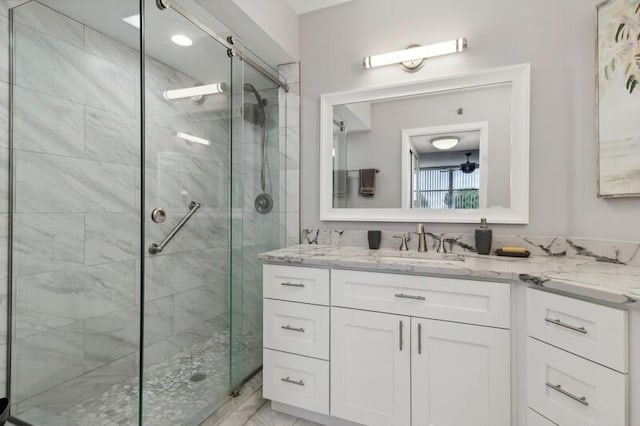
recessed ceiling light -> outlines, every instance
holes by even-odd
[[[171,39],[175,44],[186,47],[191,46],[193,43],[192,39],[184,35],[178,34],[175,35],[171,37]]]
[[[128,24],[138,29],[140,29],[140,16],[141,15],[138,14],[123,18],[122,20]]]
[[[437,137],[432,139],[431,142],[434,147],[440,150],[446,150],[450,149],[454,147],[458,144],[460,139],[458,137],[448,136],[443,137]]]

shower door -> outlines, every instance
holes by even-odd
[[[195,1],[183,0],[197,20],[186,19],[177,10],[179,0],[163,11],[155,0],[30,0],[10,10],[11,64],[10,210],[9,331],[8,388],[13,416],[20,425],[197,425],[212,414],[262,363],[262,305],[261,268],[256,254],[284,245],[285,92],[248,63],[257,60],[238,43],[234,47],[245,59],[233,55],[203,24],[221,35],[231,32]]]
[[[229,283],[231,139],[231,120],[232,88],[231,61],[225,47],[171,9],[159,10],[154,0],[146,1],[145,119],[146,136],[145,151],[144,216],[145,244],[143,300],[143,423],[151,425],[199,424],[229,395]],[[170,39],[177,34],[192,40],[190,46],[175,45]]]
[[[234,55],[209,32],[228,33],[212,16],[192,2],[188,11],[179,10],[175,4],[164,10],[157,9],[155,0],[146,0],[145,116],[146,134],[144,200],[145,255],[144,259],[142,409],[143,423],[151,425],[197,425],[209,416],[236,389],[262,366],[262,303],[261,268],[257,260],[258,253],[280,247],[284,242],[284,175],[281,165],[285,158],[283,92],[277,85],[250,66],[246,60]],[[191,40],[191,46],[177,46],[169,41],[176,33]],[[232,47],[243,56],[250,55],[239,42]],[[194,17],[207,26],[206,30],[190,20]]]
[[[67,425],[136,424],[139,413],[140,289],[140,182],[141,160],[140,31],[120,19],[141,14],[138,1],[124,1],[116,8],[103,1],[44,0],[24,2],[10,11],[11,49],[11,135],[10,139],[11,177],[10,278],[9,295],[11,315],[8,388],[14,417],[34,425]]]

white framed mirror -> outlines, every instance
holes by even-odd
[[[477,72],[393,85],[321,95],[321,126],[320,195],[321,221],[365,221],[474,223],[485,217],[491,223],[526,224],[529,216],[529,148],[530,64],[522,64]]]

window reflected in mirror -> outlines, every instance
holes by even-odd
[[[411,179],[410,186],[411,208],[454,209],[476,209],[480,207],[480,130],[465,132],[444,134],[411,136],[409,150],[404,154],[409,156],[409,163],[411,167]]]

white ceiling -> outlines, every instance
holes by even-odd
[[[330,7],[348,2],[352,0],[287,0],[287,1],[294,11],[299,15],[303,14],[317,10]]]
[[[411,137],[411,141],[414,145],[420,154],[435,152],[469,151],[474,151],[479,149],[480,131],[470,131],[468,132],[458,132],[442,134],[430,134]],[[437,149],[431,144],[431,140],[438,137],[443,137],[446,136],[451,136],[460,138],[459,143],[454,148],[445,151]]]

